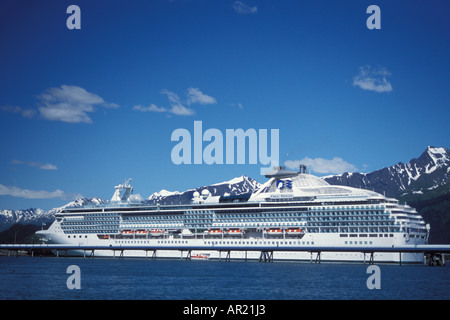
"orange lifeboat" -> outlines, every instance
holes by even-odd
[[[216,228],[212,228],[214,229],[209,229],[208,233],[211,235],[221,235],[223,233],[222,229]]]
[[[149,232],[151,236],[159,236],[163,234],[163,230],[161,229],[150,229]]]
[[[282,234],[283,232],[281,228],[270,228],[265,231],[269,234]]]
[[[242,230],[238,228],[231,228],[227,230],[227,234],[231,236],[239,236],[243,234]]]
[[[299,228],[288,228],[287,230],[286,228],[286,233],[289,234],[302,234],[303,232],[303,230]]]

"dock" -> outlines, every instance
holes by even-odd
[[[450,245],[408,245],[387,247],[359,246],[346,247],[338,246],[282,246],[278,247],[270,246],[229,246],[225,245],[197,246],[176,245],[166,246],[144,245],[137,246],[117,245],[109,245],[105,246],[93,245],[42,244],[0,244],[0,250],[6,250],[18,254],[19,251],[29,251],[33,257],[35,252],[42,252],[49,251],[56,252],[56,256],[59,257],[61,252],[66,257],[68,251],[84,251],[84,257],[95,257],[95,251],[102,250],[112,250],[113,257],[123,258],[123,252],[130,250],[146,251],[146,259],[150,251],[151,257],[155,257],[157,251],[171,250],[180,251],[181,257],[183,252],[187,252],[186,259],[189,259],[192,251],[217,251],[220,253],[226,253],[224,260],[230,260],[230,253],[234,251],[243,251],[247,252],[252,251],[260,252],[259,262],[273,262],[273,253],[277,251],[290,252],[297,252],[299,251],[311,253],[311,262],[317,263],[321,263],[321,253],[328,252],[351,252],[367,254],[370,256],[367,261],[370,265],[374,263],[374,254],[384,252],[399,253],[400,266],[402,253],[422,253],[429,258],[429,265],[445,265],[445,255],[450,253]],[[313,260],[313,252],[316,256]]]

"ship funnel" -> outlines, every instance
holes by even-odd
[[[124,184],[119,184],[118,186],[114,186],[116,190],[111,200],[113,202],[121,202],[128,201],[131,194],[133,190],[133,188],[130,184],[131,178],[126,180],[125,180]]]
[[[307,168],[306,165],[302,164],[300,164],[299,169],[299,173],[304,174],[308,173],[307,172]]]

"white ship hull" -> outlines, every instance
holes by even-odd
[[[47,231],[38,232],[47,238],[49,243],[89,246],[114,246],[135,247],[137,250],[95,250],[92,254],[91,250],[75,250],[60,254],[66,254],[70,256],[89,257],[128,258],[163,259],[187,259],[191,256],[198,254],[209,254],[209,260],[243,260],[248,261],[261,259],[261,252],[252,248],[263,246],[276,249],[269,260],[276,261],[321,262],[355,262],[362,263],[367,262],[371,259],[370,254],[356,251],[352,252],[322,252],[319,257],[314,247],[328,246],[345,247],[357,249],[359,247],[389,247],[416,244],[425,244],[422,239],[405,241],[405,237],[401,234],[380,238],[344,238],[337,234],[307,234],[300,238],[293,237],[277,238],[213,238],[191,239],[178,237],[154,238],[149,236],[145,238],[135,237],[124,239],[99,239],[95,234],[85,234],[68,239],[56,223]],[[373,263],[405,263],[424,264],[424,253],[375,252],[373,256]],[[306,251],[277,251],[284,247],[300,247]],[[198,248],[204,247],[208,249],[215,245],[219,250],[189,250],[193,247]],[[185,247],[187,250],[173,250],[167,249],[174,246]],[[237,248],[234,250],[220,250],[221,245],[230,248]],[[157,247],[157,250],[145,250],[144,247]]]
[[[319,178],[306,173],[304,167],[300,166],[300,172],[291,172],[280,168],[265,175],[270,179],[256,192],[250,195],[222,196],[212,197],[207,190],[194,194],[191,204],[165,205],[127,202],[132,190],[128,180],[124,185],[119,185],[110,203],[105,205],[67,208],[56,215],[56,219],[49,229],[38,232],[48,243],[119,248],[123,246],[127,250],[98,250],[91,252],[80,250],[67,254],[83,256],[162,258],[185,259],[198,254],[208,255],[213,260],[314,261],[360,262],[369,261],[375,263],[424,263],[424,254],[391,252],[368,254],[372,248],[393,248],[406,245],[427,244],[430,228],[414,208],[401,204],[396,200],[371,191],[342,186],[333,186]],[[317,253],[321,247],[335,247],[343,252],[332,251]]]

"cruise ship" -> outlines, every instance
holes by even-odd
[[[207,189],[194,193],[190,204],[164,205],[129,201],[133,190],[129,180],[115,187],[115,192],[109,203],[79,207],[68,207],[56,214],[56,218],[50,228],[36,232],[46,243],[100,246],[122,246],[135,249],[122,251],[123,257],[146,257],[150,252],[139,248],[150,247],[161,248],[150,253],[153,258],[181,258],[188,254],[195,257],[206,257],[210,260],[224,258],[220,247],[232,248],[227,253],[227,259],[261,259],[261,253],[251,248],[278,248],[272,252],[272,261],[313,261],[314,247],[331,246],[348,248],[369,247],[392,247],[413,244],[427,244],[430,228],[415,209],[394,199],[372,191],[345,186],[327,184],[325,180],[308,173],[304,165],[300,165],[299,171],[292,171],[280,166],[266,173],[267,182],[252,194],[212,196]],[[372,257],[374,263],[424,263],[424,256],[420,253],[407,253],[379,252]],[[367,258],[363,252],[322,252],[320,261],[347,262],[364,262]],[[111,257],[117,253],[112,250],[95,250],[95,256]],[[82,250],[73,250],[70,255],[86,255]],[[283,247],[305,249],[300,251],[293,250],[281,251]],[[174,247],[181,247],[187,250],[170,250]]]

